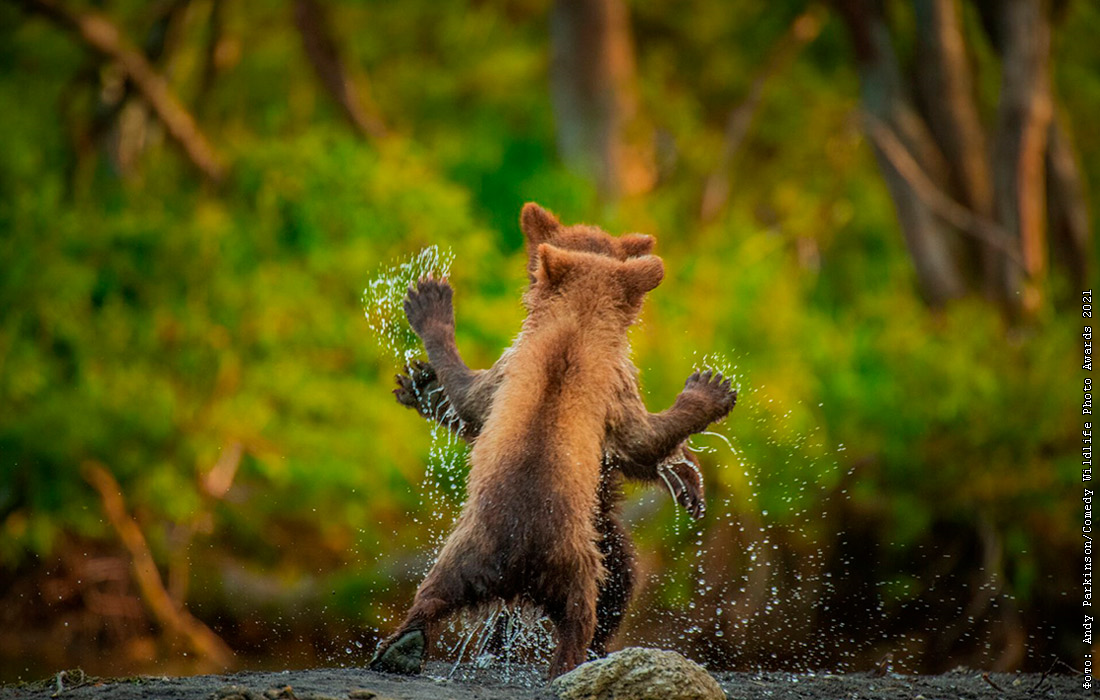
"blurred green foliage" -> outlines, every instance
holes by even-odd
[[[311,72],[285,3],[225,3],[224,32],[239,55],[202,88],[204,38],[212,2],[195,0],[180,27],[170,73],[173,86],[233,167],[222,187],[204,185],[152,121],[138,167],[123,175],[100,150],[75,150],[72,125],[94,118],[100,65],[57,28],[0,4],[0,361],[0,571],[7,580],[33,575],[63,550],[116,542],[80,466],[90,459],[108,465],[163,567],[182,552],[190,562],[188,602],[234,642],[238,621],[260,613],[296,629],[383,628],[410,598],[433,534],[445,531],[462,494],[433,501],[422,496],[431,440],[425,423],[389,396],[396,361],[368,332],[360,295],[375,272],[431,243],[453,248],[459,346],[472,366],[488,366],[518,329],[525,278],[517,216],[522,202],[535,199],[569,221],[655,234],[668,271],[631,338],[650,408],[665,407],[704,353],[721,353],[735,366],[742,400],[722,429],[736,447],[704,456],[711,511],[701,530],[688,525],[662,494],[630,497],[642,562],[667,573],[644,595],[650,606],[683,606],[697,538],[729,521],[759,523],[783,547],[829,560],[847,529],[869,533],[877,552],[872,570],[851,570],[880,588],[877,606],[901,606],[927,592],[937,562],[916,553],[938,545],[937,524],[996,534],[999,590],[1023,611],[1038,666],[1046,653],[1075,653],[1048,625],[1061,619],[1076,564],[1079,341],[1071,290],[1051,279],[1052,304],[1028,327],[1008,328],[994,309],[975,298],[932,313],[919,300],[888,195],[853,116],[858,90],[846,36],[836,19],[765,90],[759,115],[732,166],[732,197],[715,222],[698,221],[702,181],[718,163],[724,121],[802,3],[692,1],[683,6],[633,3],[643,108],[670,147],[656,191],[612,205],[599,202],[592,185],[558,165],[547,79],[546,2],[531,0],[458,4],[427,1],[333,3],[334,27],[350,62],[363,67],[392,136],[369,144],[349,130]],[[1056,35],[1056,84],[1089,181],[1100,182],[1100,134],[1090,123],[1100,109],[1100,9],[1077,1]],[[221,498],[202,487],[221,455],[237,443],[245,452],[231,489]],[[104,9],[137,38],[153,10],[136,0],[117,0]],[[748,564],[732,551],[712,577],[735,580]],[[240,581],[271,581],[280,592],[264,598]],[[753,631],[751,620],[742,631],[764,646],[785,642]],[[869,654],[881,641],[875,628],[860,643]],[[645,639],[645,618],[634,618],[627,632]],[[956,650],[960,658],[990,659],[986,651]],[[949,565],[971,572],[962,553]],[[935,621],[904,628],[920,635]]]

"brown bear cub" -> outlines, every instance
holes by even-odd
[[[398,388],[393,392],[400,403],[416,410],[425,417],[443,424],[468,441],[472,441],[480,431],[509,356],[508,350],[489,370],[474,371],[467,368],[459,353],[452,334],[450,338],[438,339],[446,372],[459,386],[452,390],[447,386],[441,386],[435,368],[429,363],[417,362],[407,369],[407,375],[397,375]],[[525,236],[528,255],[528,274],[533,283],[538,246],[544,243],[570,250],[590,252],[612,257],[620,261],[652,253],[655,242],[651,236],[636,234],[613,237],[595,226],[581,225],[563,226],[551,213],[534,203],[527,203],[521,212],[520,225]],[[619,464],[609,454],[608,475],[621,474],[631,479],[652,482],[663,480],[678,503],[698,520],[706,511],[698,460],[686,445],[680,445],[670,455],[663,455],[660,464]],[[615,483],[607,483],[608,494],[616,492]],[[459,396],[458,400],[450,399],[451,392]]]
[[[418,673],[437,622],[454,611],[498,600],[532,603],[541,608],[558,630],[558,647],[550,669],[553,677],[582,663],[596,628],[597,588],[604,571],[595,522],[605,450],[609,435],[617,435],[623,461],[646,463],[671,453],[684,439],[726,415],[734,403],[728,382],[717,376],[694,374],[671,409],[654,415],[623,409],[622,399],[636,389],[625,332],[638,316],[645,293],[659,285],[664,267],[657,257],[647,256],[620,261],[605,255],[562,250],[543,243],[538,249],[533,284],[524,298],[530,313],[513,348],[470,457],[467,501],[456,526],[418,592],[404,623],[381,647],[369,666],[375,670]],[[453,336],[451,289],[445,284],[428,278],[406,299],[406,312],[415,331],[424,339],[432,363],[440,370],[440,343]],[[470,387],[453,386],[442,370],[449,397]]]
[[[664,481],[678,503],[697,519],[705,512],[702,482],[696,456],[682,443],[655,462],[643,464],[620,460],[616,454],[605,451],[596,524],[600,538],[598,544],[607,574],[600,584],[597,605],[597,627],[590,648],[595,656],[604,656],[608,643],[619,627],[633,594],[635,583],[633,545],[618,512],[621,478],[650,482]],[[452,331],[444,338],[434,338],[436,357],[442,356],[449,377],[467,391],[456,392],[441,384],[432,364],[418,362],[404,375],[397,375],[398,387],[394,392],[399,402],[450,428],[470,442],[479,434],[510,355],[508,350],[491,369],[475,372],[467,367],[458,352],[449,318],[441,326]],[[549,212],[533,202],[523,207],[520,224],[527,242],[529,276],[533,283],[538,246],[546,242],[556,247],[605,255],[621,261],[651,253],[654,246],[653,237],[636,234],[613,237],[597,227],[582,225],[564,226]],[[637,370],[630,364],[628,368],[633,378],[633,395],[627,405],[644,412],[637,385]],[[496,650],[508,619],[502,616],[488,649]],[[464,419],[460,419],[455,406],[461,407]]]

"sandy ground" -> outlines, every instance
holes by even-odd
[[[60,693],[57,677],[35,683],[0,687],[0,700],[44,700],[54,698],[77,700],[199,700],[371,700],[549,700],[553,698],[532,668],[513,669],[506,680],[500,671],[460,669],[448,679],[453,670],[449,664],[430,664],[426,675],[413,678],[396,677],[354,669],[321,669],[279,672],[251,672],[211,676],[173,677],[146,677],[116,680],[84,678],[78,673],[67,673],[61,678]],[[1090,698],[1098,694],[1082,689],[1080,677],[1065,675],[1039,675],[985,674],[974,671],[959,671],[937,676],[906,676],[891,674],[880,677],[864,674],[720,673],[715,675],[731,700],[773,700],[791,698],[851,700],[857,699],[914,700],[1022,698],[1037,699]]]

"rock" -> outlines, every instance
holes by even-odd
[[[699,665],[676,652],[645,648],[631,647],[612,654],[602,659],[586,663],[554,680],[549,687],[561,700],[726,700],[725,694],[715,679]]]

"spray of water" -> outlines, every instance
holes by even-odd
[[[484,673],[496,680],[534,688],[542,684],[542,669],[548,664],[555,645],[555,638],[551,623],[531,606],[519,604],[509,605],[499,601],[482,609],[464,613],[451,621],[446,634],[452,641],[445,645],[454,661],[446,678],[467,681],[479,681]]]
[[[834,449],[806,449],[812,441],[809,435],[791,436],[771,424],[774,406],[761,399],[756,387],[745,385],[736,362],[724,354],[712,353],[695,358],[694,370],[721,372],[738,392],[738,405],[731,420],[693,437],[687,445],[695,452],[708,455],[709,471],[722,485],[708,488],[708,516],[697,524],[678,508],[673,536],[684,545],[669,570],[650,575],[649,590],[677,589],[674,578],[688,577],[690,592],[675,603],[658,606],[633,606],[625,629],[658,630],[656,638],[637,641],[680,651],[699,660],[703,649],[720,667],[765,668],[768,659],[742,657],[735,643],[722,647],[733,651],[715,659],[715,647],[726,637],[750,639],[760,633],[797,642],[804,619],[788,615],[793,605],[809,594],[832,584],[813,562],[824,557],[821,552],[802,552],[811,573],[795,572],[793,581],[785,581],[780,559],[791,517],[822,519],[825,514],[810,509],[825,507],[827,489],[834,479],[820,476],[839,469]],[[785,450],[785,469],[780,473],[747,457],[744,447],[757,448],[738,435],[737,426],[753,420],[767,437],[768,451]],[[793,505],[786,519],[762,505],[761,484]],[[667,464],[658,470],[671,494],[676,477]],[[811,648],[803,658],[808,667],[816,666]]]
[[[406,366],[420,351],[420,343],[404,318],[403,301],[409,288],[422,278],[430,275],[438,278],[449,276],[455,253],[450,249],[432,245],[423,249],[416,254],[394,265],[381,270],[373,277],[364,290],[362,298],[366,320],[380,346],[392,354],[401,367]]]
[[[380,270],[371,278],[362,295],[365,317],[380,347],[391,354],[397,369],[406,368],[422,351],[421,343],[408,324],[403,311],[403,301],[409,290],[420,279],[428,276],[447,278],[454,260],[454,251],[434,245],[424,248],[417,253]],[[445,396],[437,405],[437,422],[431,423],[431,446],[421,496],[421,504],[430,515],[429,521],[424,524],[430,533],[432,544],[438,549],[445,537],[450,521],[447,511],[454,509],[453,499],[447,495],[461,492],[460,481],[464,477],[465,445],[452,431],[462,429],[462,422]],[[439,386],[429,389],[430,395],[444,390]]]
[[[839,671],[866,655],[876,642],[865,630],[845,640],[840,628],[831,640],[814,639],[809,619],[831,612],[817,608],[843,583],[827,569],[827,553],[799,546],[816,540],[807,528],[827,520],[830,497],[848,498],[840,465],[844,445],[825,445],[820,426],[796,429],[787,421],[798,407],[778,411],[775,398],[767,398],[763,386],[745,385],[736,363],[724,354],[711,353],[695,358],[695,369],[720,371],[739,393],[733,420],[693,437],[688,446],[697,453],[708,454],[708,471],[724,488],[709,488],[707,520],[697,524],[678,508],[672,535],[684,545],[668,570],[652,574],[646,589],[676,588],[674,579],[687,574],[690,593],[671,605],[633,605],[618,641],[623,644],[646,644],[679,650],[702,662],[701,651],[723,644],[725,656],[709,659],[719,667],[764,670],[780,662],[778,654],[747,657],[736,642],[762,636],[789,649],[783,656],[805,669],[824,668],[829,659],[840,659]],[[454,661],[446,677],[475,681],[482,672],[522,685],[541,685],[541,673],[556,643],[550,623],[533,610],[497,604],[453,618],[438,645]],[[380,345],[391,353],[397,367],[405,367],[420,351],[420,344],[403,317],[402,302],[409,287],[423,275],[447,276],[454,258],[452,251],[433,246],[377,274],[363,293],[366,318]],[[461,426],[445,398],[431,430],[432,445],[421,494],[421,511],[431,515],[423,525],[437,551],[462,504],[466,445],[452,430]],[[678,459],[659,466],[659,476],[671,494],[683,486],[672,467],[693,462]],[[630,628],[660,630],[655,637],[631,635]],[[797,567],[787,560],[794,553],[800,558]],[[841,641],[845,649],[825,648]]]

